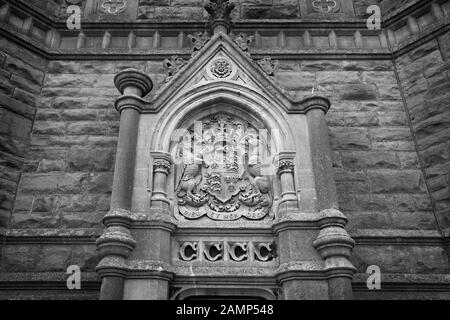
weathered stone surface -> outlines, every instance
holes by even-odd
[[[331,142],[333,149],[337,150],[341,149],[348,150],[366,150],[370,149],[370,142],[368,132],[366,129],[352,128],[354,129],[336,128],[330,128],[330,136]]]
[[[41,86],[44,78],[44,72],[20,60],[10,56],[6,60],[5,65],[5,69],[10,72],[21,77],[29,80],[35,84]]]
[[[39,257],[39,251],[40,251],[38,246],[22,245],[14,245],[12,246],[7,246],[3,249],[4,253],[2,256],[2,269],[6,271],[17,272],[29,271],[33,271],[36,265],[36,261]]]
[[[93,149],[87,148],[71,148],[69,155],[69,169],[76,171],[109,171],[112,169],[113,149],[101,149],[97,148]]]
[[[21,190],[24,192],[40,192],[44,193],[46,192],[71,193],[75,193],[80,192],[83,182],[90,176],[86,173],[69,173],[57,172],[55,173],[24,174],[22,177],[21,186]]]
[[[445,273],[447,266],[446,255],[442,248],[433,246],[427,247],[390,246],[358,246],[355,250],[352,261],[356,268],[361,272],[365,272],[370,265],[380,265],[379,261],[383,261],[381,268],[381,272],[404,273]]]
[[[343,166],[352,170],[359,169],[395,169],[400,167],[399,161],[397,157],[394,153],[386,152],[342,152],[342,160]]]
[[[376,94],[375,87],[372,85],[356,84],[354,85],[344,86],[340,86],[339,95],[341,100],[360,100],[358,101],[367,100],[375,100],[376,98]]]
[[[401,171],[386,171],[382,172],[378,171],[369,171],[368,175],[371,185],[371,190],[375,193],[409,193],[422,192],[423,186],[423,179],[422,175],[420,171],[408,171],[405,170]]]

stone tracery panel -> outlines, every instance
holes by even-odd
[[[274,261],[276,257],[276,247],[274,242],[269,240],[265,241],[202,241],[183,241],[179,243],[178,256],[178,260],[185,262],[201,261],[216,262],[231,261],[236,262],[257,261],[265,263]]]
[[[273,201],[272,182],[266,167],[270,161],[268,154],[270,148],[267,142],[267,134],[264,130],[258,129],[247,121],[233,115],[221,113],[197,121],[188,131],[181,144],[176,147],[177,165],[175,192],[177,199],[178,212],[187,219],[197,219],[206,216],[214,220],[230,221],[244,217],[251,220],[261,220],[270,214]]]

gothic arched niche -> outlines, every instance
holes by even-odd
[[[273,217],[272,209],[274,198],[272,176],[276,173],[273,164],[273,152],[276,148],[271,140],[271,134],[262,124],[243,112],[235,113],[218,111],[209,113],[194,121],[190,121],[184,128],[178,131],[178,138],[172,145],[171,150],[176,169],[174,174],[175,214],[190,220],[199,219],[206,216],[213,220],[230,221],[245,218],[251,220],[260,220]]]

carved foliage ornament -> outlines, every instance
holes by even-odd
[[[162,159],[157,159],[153,161],[153,168],[156,170],[162,170],[168,173],[170,172],[171,165],[169,161]]]
[[[166,77],[165,82],[166,82],[170,81],[181,68],[186,64],[185,60],[175,55],[170,58],[171,59],[166,59],[163,61],[163,65],[166,73]]]
[[[205,5],[205,9],[210,15],[209,23],[212,25],[217,22],[221,22],[225,23],[229,25],[231,24],[231,19],[230,15],[233,9],[235,8],[235,4],[226,0],[210,0],[210,3]]]
[[[273,60],[269,57],[265,57],[257,62],[258,64],[263,70],[266,74],[270,76],[274,76],[278,68],[278,61],[274,60]]]
[[[189,141],[184,141],[182,146],[178,146],[177,156],[181,159],[182,164],[177,167],[177,182],[176,193],[179,213],[188,219],[197,219],[205,215],[214,220],[236,220],[243,217],[253,220],[260,220],[269,214],[273,199],[270,177],[263,175],[264,159],[257,154],[267,146],[260,138],[258,131],[245,121],[241,120],[229,115],[220,114],[201,121],[201,132],[191,129]]]
[[[249,51],[252,41],[253,43],[254,36],[250,36],[244,33],[240,33],[236,35],[232,35],[232,37],[234,41],[239,47],[242,50],[247,54],[249,55]]]
[[[286,172],[293,172],[294,170],[294,161],[290,159],[284,159],[279,161],[279,173]]]
[[[188,37],[191,41],[193,45],[192,53],[192,57],[196,55],[198,51],[200,51],[209,40],[210,39],[209,35],[205,32],[198,32],[192,35],[188,35]]]
[[[100,0],[99,3],[99,7],[100,11],[101,11],[108,14],[119,14],[125,11],[127,7],[127,0]]]

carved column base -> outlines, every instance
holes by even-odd
[[[339,210],[329,209],[320,213],[325,217],[320,221],[321,230],[317,238],[313,243],[314,246],[324,260],[326,269],[329,275],[329,289],[330,299],[335,300],[352,299],[352,293],[351,280],[356,270],[349,260],[350,255],[355,244],[355,242],[348,234],[344,227],[347,221],[345,217]]]

